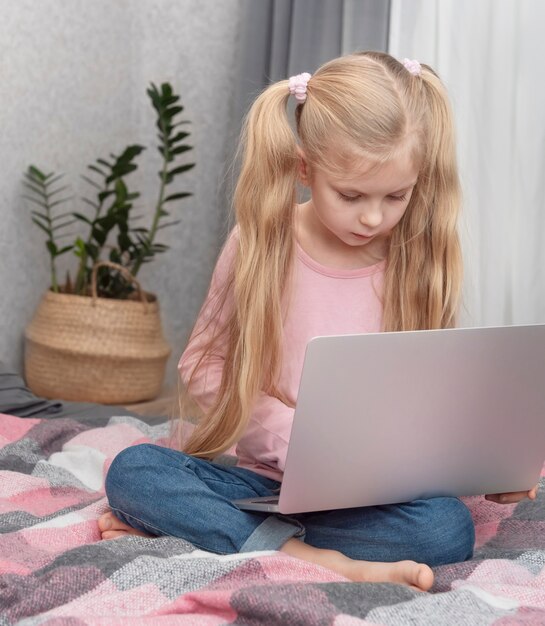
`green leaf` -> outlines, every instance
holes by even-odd
[[[164,223],[158,226],[157,229],[158,230],[179,224],[182,221],[180,220],[177,220],[165,223]]]
[[[76,220],[70,220],[70,221],[62,223],[63,224],[55,225],[55,226],[53,230],[56,231],[74,223],[75,223]]]
[[[189,192],[179,192],[181,193],[176,193],[168,196],[164,198],[163,203],[188,197],[192,196],[193,194]]]
[[[196,165],[193,163],[189,164],[188,164],[177,167],[167,172],[165,179],[167,183],[171,182],[175,176],[176,176],[193,168]]]
[[[48,197],[50,198],[55,195],[65,190],[70,188],[69,185],[65,185],[48,193]]]
[[[31,196],[23,196],[24,199],[27,200],[33,204],[35,204],[45,211],[47,211],[47,204],[46,202],[42,202],[39,200],[37,200]]]
[[[51,217],[51,222],[54,222],[65,217],[69,216],[73,216],[73,212],[64,212],[66,213],[59,214],[52,218]]]
[[[42,213],[34,209],[32,210],[31,211],[31,215],[34,215],[49,222],[50,221],[50,217],[48,213],[46,212]]]
[[[92,238],[101,246],[103,246],[106,240],[107,236],[107,232],[101,229],[95,227],[95,228],[92,229]]]
[[[42,220],[44,220],[45,223],[49,228],[50,222],[49,216],[44,214],[38,213],[39,212],[33,210],[32,212],[31,210],[31,214],[35,216],[35,218]]]
[[[132,246],[132,242],[129,236],[125,233],[120,233],[117,239],[118,241],[119,248],[120,248],[122,252],[126,251]]]
[[[49,236],[50,236],[50,230],[46,227],[40,222],[35,218],[32,218],[32,221]]]
[[[173,94],[171,85],[167,82],[161,84],[161,87],[162,97],[169,97]]]
[[[140,244],[145,247],[149,247],[149,241],[147,237],[142,237],[140,233],[136,233],[136,237]]]
[[[190,163],[178,167],[173,170],[170,171],[169,174],[177,174],[190,170],[195,167],[195,163]]]
[[[46,242],[46,246],[49,251],[51,255],[51,256],[55,257],[56,256],[58,251],[57,248],[57,247],[53,241],[49,240]]]
[[[47,210],[47,204],[41,202],[34,198],[29,196],[23,195],[23,198],[36,205],[43,209]]]
[[[117,216],[116,215],[116,205],[114,204],[110,208],[106,214],[95,221],[95,227],[100,230],[108,232],[116,225]]]
[[[76,257],[80,258],[80,259],[85,257],[86,255],[85,248],[85,244],[83,240],[79,237],[75,240],[74,247],[74,253]]]
[[[57,234],[55,236],[56,240],[58,241],[62,239],[66,239],[67,237],[71,237],[73,240],[74,234],[72,231],[69,232]]]
[[[37,180],[44,182],[48,176],[47,176],[42,172],[35,166],[34,165],[30,165],[28,169],[29,174]]]
[[[162,137],[167,136],[167,138],[170,136],[174,129],[182,125],[189,124],[191,123],[187,120],[183,120],[173,124],[164,120],[165,119],[161,119],[157,122],[157,126],[162,133],[163,133]]]
[[[137,170],[137,165],[132,163],[128,163],[122,162],[114,168],[111,175],[107,177],[106,181],[107,185],[117,179],[120,179],[133,171]]]
[[[115,248],[110,251],[109,260],[115,263],[121,264],[121,256],[118,251]]]
[[[84,197],[82,197],[81,200],[92,207],[96,210],[99,208],[99,205],[96,203]]]
[[[190,150],[194,148],[193,147],[188,145],[181,145],[170,150],[170,154],[176,155],[181,154]]]
[[[156,123],[156,125],[160,132],[160,136],[161,140],[165,140],[167,135],[168,136],[172,130],[173,126],[170,125],[165,122],[165,120],[161,117],[160,116]]]
[[[103,191],[98,194],[98,198],[100,203],[101,203],[110,196],[114,194],[115,192],[112,190],[106,190],[108,191]]]
[[[164,115],[170,120],[171,119],[176,115],[184,110],[184,106],[171,106],[164,111]]]
[[[161,100],[158,91],[157,87],[152,83],[151,82],[151,86],[147,91],[147,93],[151,100],[155,108],[157,108],[161,106]]]
[[[115,182],[115,190],[117,199],[122,200],[126,199],[127,197],[127,188],[125,184],[122,180],[123,179],[117,179]]]
[[[34,193],[38,195],[39,195],[45,199],[47,195],[43,189],[37,187],[29,182],[24,181],[23,184],[26,188],[30,190]]]
[[[94,260],[96,260],[98,257],[100,250],[98,247],[93,244],[89,243],[84,243],[84,247],[86,254]]]
[[[71,197],[63,198],[56,201],[50,204],[49,207],[51,209],[58,205],[62,204],[74,198],[73,197],[72,195]]]
[[[91,179],[83,175],[81,175],[81,178],[86,182],[97,189],[101,190],[102,188],[101,186]]]
[[[167,107],[179,101],[180,97],[176,95],[171,95],[173,96],[164,96],[160,99],[164,107]]]
[[[88,165],[88,169],[89,169],[97,173],[103,177],[106,177],[106,175],[101,169],[94,165]]]
[[[43,186],[46,187],[46,188],[63,178],[65,176],[62,173],[55,176],[54,177],[52,172],[51,174],[50,174],[46,177],[47,179]],[[50,178],[52,176],[54,178]]]
[[[169,139],[169,145],[173,145],[175,143],[183,140],[190,136],[190,133],[181,131],[182,132],[179,132],[173,137]]]

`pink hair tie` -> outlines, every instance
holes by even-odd
[[[416,76],[420,76],[422,71],[421,65],[417,60],[413,60],[406,58],[402,62],[405,68],[412,74]]]
[[[301,103],[305,102],[307,95],[307,86],[309,81],[312,75],[306,72],[301,74],[290,77],[288,87],[291,95],[294,95],[297,101]]]

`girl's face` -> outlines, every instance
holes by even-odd
[[[402,154],[378,167],[366,167],[349,170],[343,175],[329,173],[322,169],[314,168],[311,173],[303,154],[301,152],[301,181],[310,188],[311,196],[309,207],[319,234],[336,246],[338,250],[345,249],[348,254],[351,248],[365,247],[371,257],[375,251],[380,257],[386,240],[405,212],[417,180],[418,172],[409,155]]]

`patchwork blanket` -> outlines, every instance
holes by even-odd
[[[23,419],[0,414],[0,625],[64,625],[161,624],[316,625],[481,624],[545,624],[545,491],[535,501],[500,507],[479,497],[467,499],[477,527],[476,556],[468,562],[436,568],[436,583],[430,593],[420,593],[396,584],[352,583],[329,571],[274,552],[259,552],[223,557],[201,551],[182,539],[128,537],[101,542],[96,520],[107,508],[103,487],[103,478],[114,455],[126,446],[150,441],[166,445],[167,425],[150,426],[132,417],[112,417],[107,425],[98,428],[69,419]]]

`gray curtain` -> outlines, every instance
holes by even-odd
[[[240,44],[235,55],[235,61],[239,76],[237,87],[234,93],[230,117],[233,122],[228,130],[228,151],[227,166],[221,193],[226,207],[229,206],[236,178],[237,168],[234,164],[237,143],[243,117],[255,98],[266,85],[302,72],[313,72],[325,62],[340,55],[360,50],[388,50],[388,43],[391,0],[245,0],[240,7]]]
[[[233,118],[238,129],[240,120],[256,95],[268,84],[305,71],[311,73],[327,60],[353,51],[370,49],[386,51],[388,47],[390,0],[248,0],[241,13],[241,43],[238,64],[240,71],[240,86],[234,105]]]

